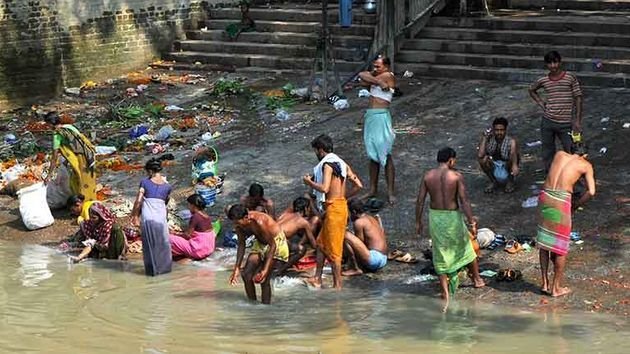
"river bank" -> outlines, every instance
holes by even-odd
[[[465,175],[474,213],[480,219],[480,225],[511,238],[521,235],[534,235],[537,221],[536,208],[523,208],[521,203],[532,195],[532,188],[541,177],[536,171],[542,167],[539,147],[527,147],[525,143],[539,140],[540,113],[528,97],[526,86],[490,82],[434,80],[410,78],[401,80],[403,96],[393,101],[392,110],[397,139],[394,147],[398,204],[380,211],[388,237],[390,249],[400,249],[415,254],[421,261],[413,265],[392,262],[380,273],[346,280],[348,287],[379,288],[434,297],[439,293],[436,282],[416,282],[416,277],[429,262],[421,257],[427,246],[427,236],[418,240],[413,229],[416,197],[421,176],[428,169],[434,167],[437,149],[449,145],[457,151],[459,168]],[[630,142],[630,130],[621,127],[630,120],[629,92],[620,90],[584,88],[585,102],[584,129],[596,174],[598,193],[594,200],[574,216],[574,230],[579,231],[585,243],[572,246],[567,265],[567,282],[574,292],[566,297],[554,299],[539,294],[539,270],[537,252],[509,254],[502,250],[482,251],[481,270],[507,268],[522,270],[523,280],[507,283],[487,278],[487,288],[473,289],[467,282],[457,295],[460,300],[495,304],[534,311],[593,311],[627,316],[630,311],[630,273],[628,269],[630,230],[628,219],[630,208],[622,199],[630,196],[630,156],[627,147]],[[253,181],[261,183],[280,210],[305,190],[300,179],[317,162],[309,142],[320,133],[330,134],[335,142],[335,152],[342,156],[367,184],[367,165],[362,142],[362,112],[367,106],[367,99],[357,98],[357,90],[347,91],[351,108],[344,111],[334,111],[331,106],[299,104],[292,106],[288,120],[277,120],[273,112],[241,96],[217,98],[209,95],[210,86],[221,74],[204,72],[196,84],[176,82],[171,85],[149,83],[144,95],[153,95],[162,102],[184,108],[182,115],[171,119],[183,119],[186,112],[195,115],[205,111],[208,118],[221,117],[217,124],[202,129],[221,132],[214,142],[220,154],[219,170],[227,175],[223,191],[212,211],[219,216],[224,205],[236,202]],[[476,147],[481,133],[497,115],[509,119],[509,133],[519,140],[524,158],[516,191],[510,195],[500,191],[490,196],[483,192],[486,181],[476,166]],[[16,200],[0,196],[0,238],[13,242],[32,243],[52,243],[65,237],[74,230],[67,212],[56,212],[56,224],[43,230],[27,232],[21,223]],[[182,145],[167,151],[175,155],[174,164],[164,169],[169,180],[180,193],[190,190],[191,147],[202,132],[193,127],[181,133]],[[83,96],[66,96],[42,106],[71,111],[77,121],[92,116],[87,113],[125,91],[125,84]],[[105,171],[98,181],[108,186],[121,197],[131,199],[143,174],[140,170]],[[276,77],[261,74],[249,76],[243,85],[258,93],[282,87],[291,81],[298,88],[307,80],[297,77]],[[132,163],[141,164],[150,156],[144,151],[121,153]],[[187,73],[155,70],[155,72],[183,76]],[[105,132],[95,128],[97,137],[105,141]],[[380,189],[383,200],[385,185],[381,179]],[[41,134],[42,145],[47,137]]]

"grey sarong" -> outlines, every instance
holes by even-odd
[[[141,220],[143,251],[143,257],[146,275],[153,276],[170,272],[172,265],[171,247],[170,245],[165,202],[161,199],[151,198],[145,198],[143,203],[141,215]]]

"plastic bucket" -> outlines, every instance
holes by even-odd
[[[206,204],[206,207],[210,207],[214,205],[216,200],[217,192],[216,188],[212,187],[208,187],[204,185],[196,185],[195,188],[195,192],[200,195]]]

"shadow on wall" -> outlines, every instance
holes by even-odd
[[[207,1],[145,0],[110,1],[104,0],[43,0],[39,1],[19,0],[1,0],[0,5],[0,107],[24,106],[45,98],[50,98],[60,93],[64,87],[79,86],[83,81],[90,80],[98,81],[133,70],[145,67],[147,63],[170,50],[174,40],[183,34],[184,26],[194,13],[200,13],[203,18],[209,5]]]

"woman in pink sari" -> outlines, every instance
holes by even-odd
[[[196,260],[200,260],[209,256],[215,250],[215,235],[213,231],[211,218],[203,211],[207,205],[199,194],[193,194],[187,198],[188,207],[192,215],[189,222],[188,228],[181,234],[170,234],[170,241],[173,258],[177,259],[182,258],[190,258]]]

